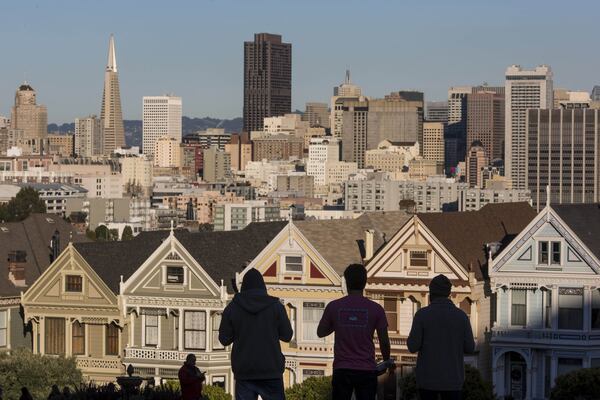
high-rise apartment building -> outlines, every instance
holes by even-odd
[[[153,160],[154,167],[165,168],[178,168],[182,166],[183,157],[182,144],[177,138],[169,135],[165,135],[154,142]]]
[[[249,133],[242,133],[240,134],[233,134],[229,143],[225,144],[224,149],[231,157],[231,167],[233,171],[241,171],[245,170],[245,167],[248,162],[252,161],[252,144],[249,138]]]
[[[540,210],[546,203],[546,186],[550,186],[550,203],[594,203],[600,201],[600,151],[598,145],[600,141],[600,112],[596,109],[532,109],[527,111],[527,149],[528,155],[527,186],[531,193],[533,204]]]
[[[330,126],[328,105],[325,103],[312,102],[308,102],[305,107],[305,111],[302,116],[302,120],[308,122],[310,127],[318,127],[329,128]]]
[[[483,176],[481,172],[489,163],[487,155],[483,144],[479,141],[473,141],[467,154],[465,165],[466,165],[466,179],[470,187],[476,187],[483,188]]]
[[[12,107],[10,125],[12,130],[18,130],[22,131],[22,141],[27,144],[27,151],[35,154],[39,154],[43,152],[44,141],[47,136],[47,110],[45,106],[36,104],[36,92],[30,85],[26,83],[20,85],[16,92],[14,107]]]
[[[162,96],[143,96],[143,123],[142,146],[143,153],[150,157],[154,155],[155,144],[158,139],[167,136],[173,138],[179,142],[182,140],[182,98],[170,95]]]
[[[462,86],[458,87],[451,87],[448,91],[448,123],[446,133],[446,137],[448,144],[448,148],[457,149],[450,154],[449,153],[447,159],[449,164],[445,167],[450,168],[456,167],[457,163],[465,159],[466,147],[466,123],[467,101],[467,97],[472,91],[472,86]]]
[[[448,122],[448,101],[433,101],[426,103],[426,115],[425,120],[432,122]]]
[[[229,153],[220,150],[216,147],[212,147],[203,150],[203,162],[202,177],[205,182],[223,182],[231,176],[231,156]]]
[[[342,119],[343,161],[357,162],[360,168],[364,168],[365,150],[376,149],[380,142],[387,140],[394,142],[418,142],[421,146],[423,142],[423,124],[424,108],[423,93],[407,91],[394,92],[382,99],[371,100],[364,98],[357,100],[350,100],[338,99],[338,105],[341,101],[343,114]]]
[[[423,127],[423,147],[422,145],[423,152],[422,154],[424,159],[438,162],[444,165],[445,155],[445,145],[444,141],[445,123],[441,122],[424,122]]]
[[[253,161],[260,161],[264,159],[271,161],[276,160],[302,159],[304,154],[304,139],[291,135],[279,134],[263,137],[252,140],[253,144]]]
[[[75,154],[80,157],[89,157],[104,155],[103,146],[104,139],[102,121],[95,114],[87,117],[75,119],[75,141],[74,145],[75,149]]]
[[[292,76],[292,44],[282,42],[281,35],[265,33],[256,33],[254,37],[254,42],[244,42],[244,94],[243,117],[243,132],[257,131],[262,129],[264,118],[267,117],[283,115],[291,112]]]
[[[484,90],[467,95],[467,122],[466,127],[467,137],[466,146],[470,148],[475,141],[481,142],[487,156],[490,160],[501,159],[503,155],[503,151],[505,119],[505,100],[504,93],[500,94],[490,91]]]
[[[506,176],[512,179],[514,188],[523,189],[527,187],[527,109],[544,109],[552,107],[553,101],[553,89],[552,72],[550,66],[542,65],[532,69],[524,69],[518,65],[511,65],[506,71],[505,94],[506,98],[505,103],[505,170]]]
[[[339,161],[340,157],[340,143],[338,138],[330,137],[312,138],[308,150],[307,174],[314,177],[314,185],[326,185],[326,163]]]
[[[351,83],[350,78],[350,71],[346,69],[345,82],[335,87],[334,86],[333,95],[331,99],[330,114],[330,121],[331,135],[335,137],[342,137],[343,100],[359,100],[362,95],[360,87]]]
[[[100,118],[103,124],[104,136],[103,151],[105,155],[109,155],[117,148],[125,146],[125,139],[121,105],[120,92],[114,40],[114,36],[110,35],[108,58],[105,74],[103,94]]]

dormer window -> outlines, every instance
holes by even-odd
[[[561,265],[561,242],[557,241],[540,241],[538,244],[538,265]]]
[[[65,290],[66,292],[75,293],[81,293],[82,291],[82,276],[78,275],[67,275],[65,279]]]
[[[167,266],[166,275],[166,280],[167,284],[183,284],[184,282],[184,268],[180,266]]]
[[[410,267],[425,268],[429,267],[428,266],[428,256],[427,251],[410,251],[409,256],[410,254]]]
[[[302,256],[285,256],[285,268],[286,272],[299,273],[303,272],[303,260]]]

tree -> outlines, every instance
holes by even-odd
[[[95,230],[95,236],[97,241],[108,241],[110,236],[110,234],[108,228],[104,225],[99,225]]]
[[[406,211],[408,213],[414,213],[414,212],[416,208],[416,204],[414,200],[406,199],[404,199],[399,202],[399,209],[402,210]]]
[[[199,224],[198,229],[201,232],[207,232],[212,231],[214,230],[214,226],[213,224],[205,223],[201,223],[203,224]]]
[[[121,236],[121,241],[126,241],[131,240],[134,238],[132,229],[128,224],[126,227],[125,225],[123,232]]]
[[[27,387],[34,398],[46,398],[53,384],[57,385],[61,388],[68,385],[72,390],[79,386],[83,380],[81,372],[77,368],[74,358],[55,357],[35,355],[25,348],[19,348],[9,353],[0,353],[0,385],[4,390],[4,398],[11,399],[16,399],[20,397],[20,391],[21,387]]]
[[[560,376],[556,378],[555,385],[551,392],[550,397],[551,400],[569,400],[573,399],[582,400],[588,400],[597,399],[600,392],[600,368],[584,368]]]
[[[0,220],[11,222],[21,221],[27,218],[32,213],[46,213],[46,206],[44,201],[39,197],[39,193],[31,187],[22,187],[15,197],[11,199],[6,205],[0,205]]]
[[[94,231],[87,229],[86,232],[86,237],[94,241],[96,240],[96,235],[95,231]]]
[[[226,393],[226,391],[220,387],[208,385],[203,387],[203,395],[209,400],[232,400],[232,396],[230,394]]]
[[[110,229],[109,232],[109,240],[112,241],[118,241],[119,239],[119,234],[118,229]]]
[[[285,393],[286,399],[291,400],[332,400],[331,385],[331,376],[326,377],[311,377],[305,380],[301,383],[296,384],[286,390]]]

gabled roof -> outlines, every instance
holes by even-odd
[[[66,221],[54,214],[32,214],[22,222],[0,223],[0,297],[12,297],[19,296],[20,292],[27,288],[16,288],[8,278],[8,256],[9,252],[20,250],[26,252],[25,275],[26,283],[29,287],[47,268],[50,264],[50,242],[55,231],[58,230],[60,235],[60,248],[61,252],[68,245],[70,236],[74,242],[90,241],[85,235],[78,232]]]
[[[236,272],[240,272],[285,226],[287,222],[265,222],[263,223],[252,223],[242,230],[238,231],[214,232],[200,232],[192,233],[182,230],[175,231],[175,237],[218,285],[223,280],[229,290],[233,290],[231,282]],[[141,233],[132,240],[123,242],[100,242],[75,244],[76,249],[106,284],[115,294],[119,294],[119,284],[122,275],[125,281],[142,265],[169,235],[169,231],[150,231]]]
[[[500,251],[517,235],[526,227],[536,214],[529,204],[524,202],[514,203],[489,204],[477,211],[437,213],[426,213],[418,214],[418,217],[452,255],[468,270],[475,272],[476,278],[480,280],[487,277],[487,263],[486,244],[494,242],[501,243]]]
[[[600,260],[600,204],[595,203],[593,204],[569,204],[551,205],[551,207],[595,256]]]
[[[341,275],[349,264],[363,262],[359,245],[364,247],[365,231],[372,228],[375,232],[374,239],[374,250],[375,254],[412,216],[403,212],[368,212],[355,219],[322,220],[312,221],[297,221],[293,223],[311,244],[337,273]]]

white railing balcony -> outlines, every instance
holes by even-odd
[[[120,358],[102,358],[80,357],[76,357],[76,366],[80,369],[86,371],[95,370],[99,370],[116,372],[120,372],[124,371],[124,367],[122,362]]]
[[[600,330],[587,331],[579,330],[532,329],[519,328],[494,327],[492,330],[492,342],[522,343],[524,342],[532,344],[588,346],[600,346]]]
[[[230,352],[223,350],[215,350],[212,352],[189,350],[170,350],[146,348],[125,348],[125,359],[129,362],[134,360],[145,361],[172,361],[181,362],[185,361],[187,355],[191,353],[195,354],[198,362],[207,361],[225,361],[230,359]]]

